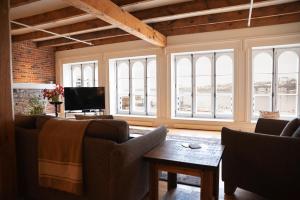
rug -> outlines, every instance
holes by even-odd
[[[221,142],[221,140],[216,138],[198,137],[200,136],[195,137],[189,136],[174,135],[168,134],[166,139],[168,140],[172,140],[181,141],[184,143],[195,143],[199,142],[208,144],[220,144]],[[200,187],[201,181],[200,182],[200,177],[191,176],[183,174],[178,174],[177,177],[177,183],[187,185]],[[147,134],[150,130],[136,129],[130,129],[130,134],[134,134],[143,135]],[[167,181],[167,172],[163,171],[161,172],[160,173],[160,180],[165,181]]]

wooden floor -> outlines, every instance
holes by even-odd
[[[177,188],[175,190],[167,191],[167,183],[163,181],[160,181],[159,186],[159,194],[160,200],[199,200],[200,198],[200,189],[199,187],[195,187],[178,184]],[[224,194],[224,184],[222,180],[221,179],[221,171],[220,173],[219,196],[219,200],[265,200],[265,199],[253,193],[238,188],[233,196],[229,196]],[[169,134],[185,136],[203,137],[212,138],[220,138],[221,136],[220,132],[214,131],[203,131],[195,130],[175,129],[169,129],[168,135]]]

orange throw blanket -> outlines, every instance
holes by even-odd
[[[83,194],[83,172],[82,165],[83,161],[82,150],[84,133],[89,121],[50,119],[44,125],[40,133],[39,138],[39,182],[40,186],[59,190],[79,195]]]

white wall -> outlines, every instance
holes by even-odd
[[[65,51],[56,52],[56,62],[57,80],[62,83],[62,65],[65,63],[79,62],[91,60],[98,60],[99,66],[99,86],[106,86],[106,104],[107,112],[109,112],[109,64],[108,62],[110,58],[151,55],[157,55],[157,85],[158,93],[157,118],[137,117],[129,117],[119,116],[119,118],[125,119],[132,124],[151,126],[156,126],[162,124],[166,125],[170,127],[218,130],[223,126],[239,129],[250,130],[254,127],[251,123],[251,72],[251,48],[255,46],[263,46],[300,43],[300,23],[292,23],[290,24],[261,27],[202,33],[168,37],[166,48],[159,48],[151,45],[143,41],[136,41],[107,45],[90,47]],[[199,120],[195,120],[171,119],[171,53],[178,52],[224,49],[233,48],[235,52],[234,101],[234,119],[221,121],[213,119]]]

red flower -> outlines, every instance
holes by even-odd
[[[64,89],[61,85],[57,84],[56,85],[55,89],[46,89],[42,90],[43,96],[43,97],[48,99],[49,100],[53,98],[54,96],[58,96],[60,95],[64,96]]]

